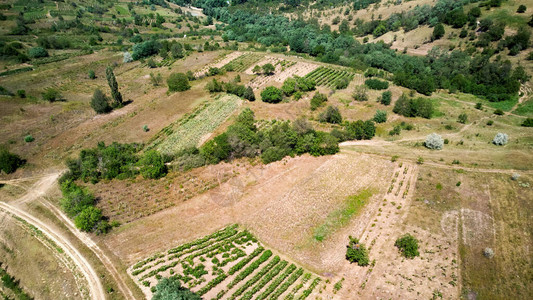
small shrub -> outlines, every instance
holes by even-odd
[[[374,116],[373,119],[376,123],[383,123],[387,121],[387,113],[386,111],[378,110],[377,111]]]
[[[413,258],[417,256],[419,256],[418,245],[418,241],[416,238],[409,234],[405,234],[405,235],[397,239],[394,246],[398,247],[402,255],[407,258]]]
[[[24,137],[24,141],[27,143],[33,142],[35,140],[33,136],[31,135],[27,135]]]
[[[503,110],[500,109],[496,109],[494,112],[494,114],[502,116],[500,115],[504,115],[504,114]]]
[[[437,150],[441,150],[443,146],[444,142],[441,136],[435,133],[432,133],[426,137],[426,140],[424,144],[428,149]]]
[[[320,114],[319,119],[320,122],[325,122],[333,124],[340,124],[342,121],[342,117],[340,112],[338,108],[333,106],[328,106],[326,110],[324,112]]]
[[[508,143],[508,135],[504,133],[497,133],[492,142],[493,144],[502,146]]]
[[[487,247],[483,250],[483,254],[485,257],[490,259],[491,258],[494,256],[494,252],[493,249]]]
[[[61,100],[61,94],[57,89],[53,88],[48,88],[42,94],[42,98],[47,101],[52,102]]]
[[[96,75],[94,70],[89,70],[88,73],[88,78],[91,79],[96,79]]]

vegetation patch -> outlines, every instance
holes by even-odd
[[[373,193],[370,189],[365,189],[358,193],[358,194],[347,197],[342,207],[329,213],[324,222],[315,229],[313,235],[314,239],[321,242],[338,229],[346,225],[351,219],[353,217],[360,213],[363,208],[368,202]]]

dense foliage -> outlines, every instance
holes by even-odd
[[[189,290],[181,286],[180,280],[176,276],[172,276],[168,278],[163,278],[159,281],[155,287],[155,292],[153,295],[152,300],[201,300],[201,297]]]
[[[4,171],[7,175],[16,171],[18,167],[22,166],[24,164],[24,160],[22,160],[19,156],[8,151],[8,149],[2,146],[0,146],[0,172]]]
[[[346,255],[346,259],[351,263],[356,263],[360,266],[366,266],[370,263],[369,262],[368,252],[364,244],[360,243],[358,239],[351,236],[349,238],[349,243],[347,246]]]
[[[416,238],[409,234],[405,234],[405,235],[397,239],[394,246],[398,247],[403,256],[407,258],[413,258],[417,256],[419,256],[418,245],[418,241]]]

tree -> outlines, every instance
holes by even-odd
[[[100,89],[96,89],[93,94],[90,105],[94,110],[96,113],[100,114],[109,112],[113,109],[112,108],[109,103],[109,101],[107,97]]]
[[[245,91],[243,95],[243,98],[248,100],[251,101],[255,101],[255,95],[252,88],[249,86],[248,86]]]
[[[115,107],[119,107],[121,106],[123,101],[121,93],[119,92],[118,85],[113,70],[111,66],[106,67],[106,78],[109,86],[111,90],[111,95],[114,101],[114,105]]]
[[[389,105],[391,103],[392,97],[392,92],[388,91],[384,91],[386,92],[383,92],[380,99],[380,103],[384,105]]]
[[[508,135],[504,133],[497,133],[492,142],[493,142],[493,144],[502,146],[508,143]]]
[[[188,78],[186,74],[182,73],[172,73],[167,80],[167,84],[169,88],[169,91],[173,92],[178,91],[185,91],[191,88]]]
[[[47,51],[44,48],[40,47],[34,47],[29,49],[28,54],[29,57],[34,58],[48,57],[49,55]]]
[[[368,252],[364,245],[365,244],[360,243],[358,239],[351,236],[349,238],[349,244],[347,245],[346,258],[350,263],[356,263],[360,266],[366,266],[370,263],[369,262]]]
[[[377,111],[374,116],[373,120],[377,123],[383,123],[387,121],[387,112],[382,110],[377,110]]]
[[[180,280],[177,277],[173,276],[168,278],[163,278],[159,281],[155,287],[155,292],[153,295],[152,300],[201,300],[201,297],[189,290],[181,286]]]
[[[322,113],[320,114],[319,119],[320,122],[325,122],[333,124],[338,124],[342,123],[342,117],[340,112],[338,108],[334,106],[328,106],[326,110]]]
[[[407,258],[413,258],[420,255],[418,249],[418,241],[416,238],[409,234],[405,234],[405,235],[399,238],[395,241],[395,246],[398,247],[402,255]]]
[[[435,133],[432,133],[426,137],[426,140],[424,144],[428,149],[437,150],[441,150],[443,147],[444,141],[441,136]]]
[[[8,174],[15,172],[17,168],[23,165],[24,164],[24,160],[23,160],[17,155],[9,152],[5,147],[1,146],[0,147],[0,172],[2,171]]]
[[[517,10],[517,13],[524,13],[527,9],[527,7],[526,6],[522,4],[522,5],[519,6]]]
[[[268,63],[264,65],[263,64],[262,69],[264,74],[267,75],[272,75],[274,73],[275,69],[275,67],[270,63]]]
[[[279,89],[273,86],[270,86],[266,88],[261,92],[261,97],[263,102],[272,103],[277,103],[281,102],[282,98],[282,90]]]
[[[444,26],[440,23],[438,23],[434,28],[432,36],[432,40],[437,40],[443,37],[445,33],[445,31]]]
[[[154,150],[148,150],[144,155],[139,162],[141,166],[140,171],[144,178],[155,179],[161,178],[167,174],[167,168],[160,153]]]
[[[93,206],[87,206],[75,217],[74,222],[77,228],[78,228],[82,231],[89,232],[93,231],[101,220],[102,218],[102,214],[101,210]]]
[[[311,110],[315,110],[327,101],[327,96],[318,92],[316,92],[310,102],[311,108]]]
[[[57,89],[53,88],[47,88],[44,93],[42,93],[43,100],[49,101],[50,102],[59,101],[62,97],[61,93]]]

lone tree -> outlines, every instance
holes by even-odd
[[[100,89],[96,89],[93,94],[93,96],[91,100],[91,106],[95,111],[96,113],[100,114],[109,112],[113,109],[112,108],[109,103],[109,101],[107,97]]]
[[[177,300],[175,299],[184,300],[201,300],[201,297],[189,290],[181,286],[179,279],[173,276],[168,278],[162,278],[155,287],[155,292],[153,295],[152,300]]]
[[[433,150],[441,150],[443,147],[444,141],[441,136],[435,133],[432,133],[426,137],[425,146],[426,147]]]
[[[106,75],[107,81],[111,90],[111,95],[114,101],[114,106],[119,107],[122,105],[123,101],[122,96],[118,89],[118,84],[115,77],[113,70],[109,65],[106,69]]]
[[[178,91],[185,91],[191,88],[188,78],[186,74],[182,73],[172,73],[167,80],[168,88],[169,86],[169,91],[173,92]]]
[[[432,40],[437,40],[443,37],[445,33],[445,31],[444,26],[440,23],[434,27],[434,29],[432,35]]]

